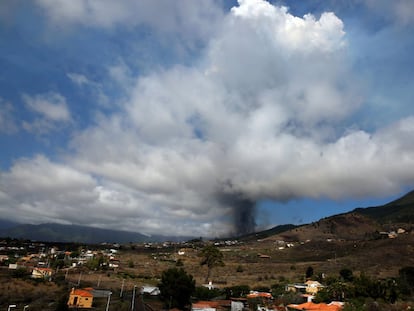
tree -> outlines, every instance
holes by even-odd
[[[224,290],[226,295],[226,299],[234,298],[238,298],[243,297],[249,293],[250,291],[250,287],[247,285],[235,285],[237,286],[227,287]]]
[[[406,267],[404,267],[399,270],[399,280],[401,292],[405,295],[409,296],[412,294],[414,286],[414,267],[410,266]]]
[[[192,275],[186,273],[184,269],[180,268],[171,268],[162,272],[161,281],[158,286],[160,290],[160,297],[164,302],[166,307],[171,308],[175,307],[183,309],[190,304],[190,300],[191,296],[195,291],[195,281]]]
[[[200,255],[202,259],[200,263],[202,265],[207,265],[208,271],[207,270],[206,283],[210,278],[212,269],[215,267],[224,266],[223,257],[223,255],[219,249],[213,245],[206,245],[201,251]]]
[[[344,269],[341,269],[339,273],[342,278],[345,282],[352,282],[353,278],[353,273],[351,269],[347,268],[342,268]]]
[[[223,292],[221,289],[215,288],[210,289],[204,286],[197,286],[195,292],[194,297],[195,297],[200,300],[210,300],[216,297],[222,296]]]
[[[306,276],[305,274],[306,279],[308,279],[312,277],[314,272],[313,267],[309,266],[306,271]]]

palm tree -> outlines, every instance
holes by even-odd
[[[223,266],[225,265],[223,261],[223,255],[220,250],[216,247],[211,244],[206,246],[202,249],[200,253],[200,257],[202,257],[202,259],[200,263],[202,265],[207,265],[208,270],[206,278],[206,283],[210,278],[212,269],[215,267]]]

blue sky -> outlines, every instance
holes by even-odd
[[[303,224],[360,207],[378,205],[388,202],[411,190],[414,184],[414,107],[413,103],[414,3],[409,0],[278,1],[248,0],[233,1],[97,0],[55,0],[13,1],[0,2],[0,207],[2,218],[24,223],[56,222],[161,234],[172,233],[199,236],[218,236],[287,223]]]

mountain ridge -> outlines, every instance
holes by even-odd
[[[19,224],[10,228],[0,229],[0,236],[13,238],[34,240],[48,242],[69,242],[93,244],[104,243],[131,243],[153,242],[176,241],[181,241],[191,239],[192,237],[182,236],[173,236],[153,235],[149,236],[141,233],[135,232],[97,228],[77,225],[68,225],[52,223],[46,223],[37,225],[29,224]]]

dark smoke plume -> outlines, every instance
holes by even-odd
[[[251,233],[255,231],[256,225],[255,218],[256,220],[256,203],[252,200],[246,197],[239,193],[221,193],[218,197],[221,204],[231,208],[233,213],[233,217],[234,235],[239,236]]]

